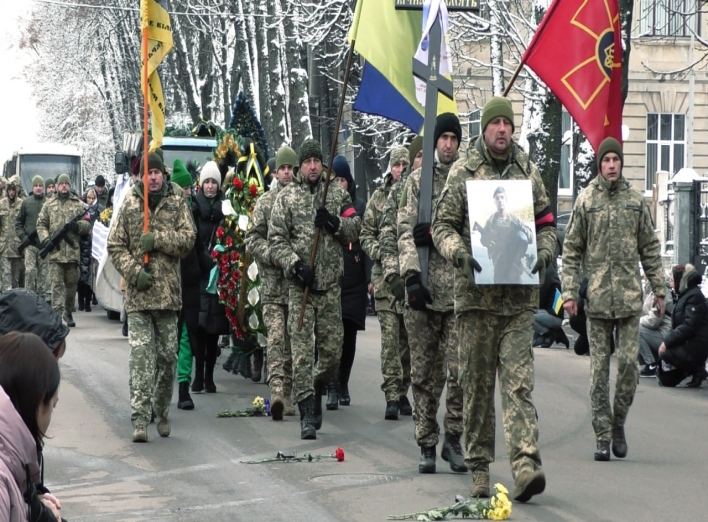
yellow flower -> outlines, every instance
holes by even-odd
[[[500,483],[496,483],[494,487],[499,493],[506,495],[508,495],[508,490]]]
[[[264,399],[261,397],[259,396],[255,398],[253,402],[253,406],[256,408],[264,408],[265,406]]]

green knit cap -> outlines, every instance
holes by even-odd
[[[513,133],[515,128],[514,119],[514,113],[510,101],[504,97],[493,97],[484,105],[481,120],[482,133],[485,130],[487,125],[494,119],[502,116],[509,120],[512,126],[512,131]]]
[[[611,137],[606,137],[601,143],[598,149],[597,157],[598,159],[598,170],[604,156],[611,152],[615,152],[619,157],[623,165],[624,161],[622,145],[615,138]]]
[[[44,180],[41,175],[37,175],[32,178],[32,186],[38,185],[40,184],[44,186]]]
[[[174,164],[173,162],[172,176],[171,180],[182,188],[186,188],[192,186],[192,178],[190,174],[183,163],[180,159],[175,159]]]
[[[149,152],[148,157],[148,170],[153,169],[159,169],[164,175],[165,169],[162,157],[158,153],[154,152]],[[144,171],[143,162],[144,158],[142,156],[140,166],[140,177],[142,178]]]
[[[298,165],[302,165],[304,161],[310,158],[317,158],[321,161],[323,161],[323,157],[320,144],[316,140],[312,139],[306,139],[301,145],[299,151],[299,161]]]
[[[290,165],[294,167],[298,166],[298,157],[294,150],[287,146],[283,146],[277,151],[275,161],[275,171],[277,172],[281,166],[286,165]],[[301,149],[302,152],[302,146]]]
[[[409,164],[412,164],[414,160],[416,155],[422,150],[423,144],[423,136],[419,135],[414,138],[409,146]]]
[[[69,175],[65,173],[64,173],[59,176],[58,177],[56,183],[57,185],[63,183],[61,182],[71,183]]]
[[[56,184],[54,179],[52,178],[48,178],[44,181],[45,189],[50,185],[54,185]]]

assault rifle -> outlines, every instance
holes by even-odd
[[[43,260],[54,248],[58,248],[62,240],[66,241],[72,248],[77,246],[73,239],[68,236],[69,228],[71,223],[77,222],[82,219],[86,212],[86,210],[82,209],[81,213],[69,221],[50,238],[48,244],[45,245],[39,253],[40,256]]]

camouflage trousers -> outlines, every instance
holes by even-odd
[[[172,398],[178,350],[177,312],[166,310],[134,312],[128,314],[129,345],[131,349],[129,358],[131,417],[131,421],[134,427],[149,424],[151,417],[151,409],[154,409],[157,418],[167,418],[169,414],[169,406]]]
[[[74,312],[79,276],[79,268],[78,263],[64,263],[50,262],[52,299],[52,309],[61,316],[63,312]]]
[[[42,297],[50,297],[49,289],[47,288],[49,281],[49,260],[40,258],[39,249],[33,246],[28,246],[24,252],[25,274],[25,288],[34,292]]]
[[[343,338],[343,325],[341,313],[341,290],[338,285],[322,293],[310,293],[307,301],[302,328],[298,333],[298,324],[303,298],[303,289],[291,285],[289,292],[289,302],[288,331],[290,336],[293,367],[293,390],[295,402],[299,402],[314,394],[314,382],[323,383],[336,380],[340,362]],[[315,349],[317,353],[317,360],[315,363]]]
[[[504,430],[513,477],[522,469],[530,467],[536,469],[541,467],[541,459],[537,444],[538,438],[537,412],[532,400],[532,393],[534,385],[534,370],[532,342],[534,313],[530,311],[510,316],[502,316],[476,311],[460,313],[457,317],[457,329],[460,342],[460,379],[464,392],[464,436],[465,462],[471,471],[488,471],[489,465],[495,459],[495,407],[494,398],[496,377],[498,372]]]
[[[416,441],[419,447],[436,446],[439,440],[439,426],[437,420],[437,415],[443,388],[447,383],[446,410],[444,418],[444,432],[458,437],[463,431],[463,391],[459,384],[458,375],[458,339],[455,327],[455,317],[453,312],[419,311],[405,308],[403,313],[409,341],[411,360],[411,386],[413,394],[413,414]]]
[[[634,316],[626,318],[610,320],[587,318],[591,363],[591,378],[590,393],[592,413],[592,424],[598,441],[610,441],[612,425],[624,426],[629,409],[632,404],[639,378],[638,354],[639,348],[639,318]],[[613,409],[610,405],[610,338],[614,329],[618,330],[615,351],[618,366]]]
[[[0,292],[3,292],[22,286],[23,273],[24,267],[22,258],[16,258],[0,257]]]
[[[271,395],[279,395],[284,398],[291,398],[292,394],[293,364],[290,339],[287,328],[288,316],[288,308],[285,304],[263,303],[263,319],[267,329],[268,338],[267,351],[267,367],[269,379],[269,384]]]
[[[381,371],[383,379],[381,390],[385,393],[386,401],[397,401],[402,396],[407,395],[411,382],[411,358],[407,332],[403,319],[403,315],[390,310],[383,310],[377,306],[377,316],[380,323],[381,333]]]

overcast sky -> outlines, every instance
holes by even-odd
[[[0,113],[2,120],[0,127],[0,163],[4,163],[11,155],[13,151],[21,147],[35,143],[38,126],[36,122],[37,117],[35,105],[31,97],[31,87],[19,77],[23,66],[29,61],[28,55],[19,51],[15,44],[18,40],[19,31],[18,27],[18,18],[28,12],[33,2],[13,0],[0,0],[0,54],[0,69],[2,76],[0,83]]]

